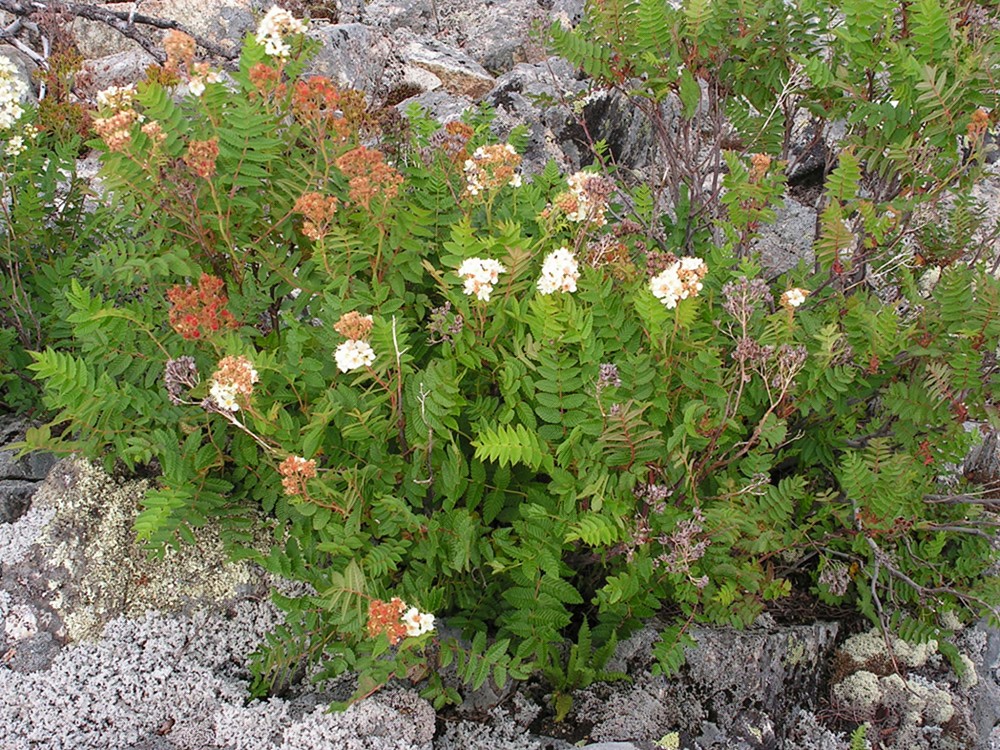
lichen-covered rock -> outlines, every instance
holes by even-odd
[[[600,685],[575,694],[575,716],[594,725],[590,733],[594,740],[652,742],[676,730],[690,742],[697,741],[700,747],[777,748],[791,728],[790,717],[816,704],[822,684],[821,669],[832,651],[838,627],[833,623],[818,623],[812,626],[756,628],[744,631],[698,628],[691,632],[698,644],[687,651],[687,662],[679,674],[670,680],[650,674],[655,633],[650,627],[620,645],[613,668],[627,667],[634,679],[633,685]]]
[[[139,12],[150,17],[176,21],[194,33],[231,50],[238,49],[245,34],[256,27],[250,0],[143,0]],[[72,23],[71,30],[77,47],[86,58],[98,58],[132,50],[142,49],[138,45],[104,23],[78,18]],[[112,10],[122,11],[121,3],[89,3]]]
[[[319,52],[309,63],[306,75],[325,75],[340,86],[354,88],[364,92],[371,98],[383,98],[397,87],[403,79],[403,64],[393,44],[383,31],[360,23],[343,23],[328,25],[311,25],[306,33],[320,42]]]
[[[68,639],[77,640],[98,635],[108,621],[120,615],[141,616],[148,610],[175,610],[197,601],[222,601],[259,587],[262,575],[246,563],[229,563],[217,530],[209,526],[196,531],[197,545],[165,550],[163,559],[152,559],[136,540],[133,524],[146,483],[141,481],[118,482],[94,465],[74,458],[58,463],[34,496],[33,520],[47,515],[49,520],[19,560],[6,561],[1,587],[9,589],[16,582],[25,589],[25,597],[41,608],[50,608],[60,616]]]
[[[776,277],[794,268],[801,262],[810,264],[814,261],[813,242],[816,228],[817,214],[815,209],[805,206],[792,199],[785,197],[777,208],[775,222],[761,227],[751,247],[752,252],[759,254],[761,264],[768,277]]]
[[[432,74],[440,81],[441,88],[454,95],[476,99],[482,96],[492,89],[494,84],[494,77],[477,62],[460,50],[435,40],[419,37],[406,30],[400,30],[392,37],[401,57],[406,64],[426,71]]]

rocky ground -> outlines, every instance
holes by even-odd
[[[543,685],[531,683],[464,691],[464,704],[437,714],[412,685],[394,685],[340,713],[327,713],[328,702],[348,695],[351,679],[316,688],[303,681],[282,697],[251,701],[247,657],[282,619],[267,595],[272,586],[285,586],[245,563],[228,564],[211,529],[202,530],[199,542],[152,561],[135,542],[131,524],[146,482],[115,479],[81,460],[16,459],[11,450],[0,450],[0,492],[20,488],[30,500],[8,505],[0,533],[0,746],[7,750],[210,750],[214,749],[303,750],[334,747],[349,750],[533,750],[587,747],[596,750],[647,750],[651,748],[845,750],[849,744],[843,728],[867,719],[893,749],[991,748],[990,737],[1000,717],[1000,633],[981,624],[964,630],[957,641],[965,671],[960,677],[934,644],[893,643],[894,667],[881,634],[835,620],[784,626],[765,616],[750,630],[698,629],[681,673],[670,679],[652,674],[655,622],[620,645],[607,669],[628,674],[629,680],[594,685],[573,694],[573,709],[565,723],[553,723],[550,697]],[[6,444],[19,438],[24,422],[7,417],[0,422]]]

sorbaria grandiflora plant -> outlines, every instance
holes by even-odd
[[[947,610],[967,619],[996,609],[991,515],[955,469],[980,436],[970,423],[996,424],[993,364],[1000,327],[1000,284],[979,266],[954,262],[923,292],[905,263],[891,273],[899,294],[886,304],[865,288],[798,273],[770,283],[744,251],[753,226],[767,219],[780,192],[782,161],[772,149],[776,99],[752,100],[762,134],[753,154],[728,151],[715,242],[699,231],[672,244],[666,221],[606,173],[521,173],[522,133],[495,144],[483,109],[443,128],[412,107],[407,124],[321,77],[299,77],[310,46],[298,22],[275,8],[245,45],[239,71],[229,77],[193,61],[190,39],[167,36],[168,75],[105,94],[95,125],[108,201],[131,222],[131,233],[92,251],[64,292],[73,348],[41,350],[32,365],[54,418],[27,438],[34,446],[156,467],[160,475],[135,525],[154,546],[191,538],[191,527],[218,522],[234,554],[310,586],[306,597],[277,597],[288,619],[256,661],[260,690],[284,681],[308,657],[318,679],[356,670],[360,696],[395,678],[421,681],[437,704],[459,697],[439,676],[449,663],[472,685],[548,673],[560,695],[600,675],[611,644],[664,610],[680,616],[655,650],[665,671],[678,666],[691,622],[746,624],[796,590],[857,607],[876,622],[904,612],[909,630],[944,632],[936,617]],[[714,64],[709,30],[735,45],[735,29],[697,26],[695,13],[734,5],[700,3],[645,42],[721,73],[746,97],[760,77],[782,90],[781,74],[749,69],[733,53]],[[763,3],[743,35],[801,31],[782,3]],[[895,215],[875,214],[857,190],[839,197],[844,219],[882,222],[889,237]],[[949,79],[950,139],[964,134],[976,111]],[[844,153],[830,190],[851,189],[848,167],[874,157],[858,148]],[[684,67],[678,89],[686,112],[696,109],[699,69]],[[894,152],[930,154],[923,140],[889,147],[884,157],[899,166]],[[891,81],[855,81],[883,88],[925,69],[899,64]],[[622,55],[613,63],[641,74],[653,59]],[[923,190],[921,173],[899,171],[912,200]],[[831,108],[850,93],[826,80]],[[914,20],[908,33],[915,51],[925,34]],[[563,644],[576,642],[571,665],[561,667]],[[669,98],[677,79],[650,82]],[[747,38],[751,64],[768,62]],[[917,95],[898,111],[926,106]],[[952,18],[946,40],[961,33]]]

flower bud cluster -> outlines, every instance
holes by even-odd
[[[121,110],[105,118],[94,118],[93,127],[96,133],[104,140],[110,151],[115,152],[124,151],[131,141],[131,126],[140,119],[138,113],[132,108]]]
[[[195,360],[189,356],[182,356],[167,361],[164,374],[164,385],[172,404],[177,405],[182,403],[181,394],[198,385],[200,379]]]
[[[38,135],[39,131],[34,125],[26,124],[22,129],[21,134],[10,136],[7,141],[5,152],[7,156],[15,157],[18,156],[28,148],[25,139],[34,140]]]
[[[193,61],[196,50],[195,40],[189,35],[178,30],[171,30],[165,35],[163,45],[167,58],[166,65],[167,69],[175,72],[180,68],[189,66]]]
[[[0,131],[11,127],[23,114],[22,100],[27,96],[28,88],[24,81],[20,78],[17,66],[8,58],[0,55]]]
[[[468,258],[462,262],[457,271],[464,281],[464,293],[469,296],[474,295],[480,300],[485,302],[489,301],[494,286],[497,282],[500,273],[505,273],[507,269],[497,261],[492,259]]]
[[[225,308],[228,300],[223,291],[224,282],[219,278],[203,273],[197,287],[177,285],[168,291],[167,296],[172,305],[169,315],[170,324],[184,339],[199,339],[204,335],[228,327],[233,327],[237,325],[235,318]]]
[[[600,175],[583,171],[575,173],[568,178],[569,191],[554,198],[554,204],[571,222],[584,223],[592,223],[598,227],[606,224],[606,215],[609,199],[616,189],[613,181]]]
[[[393,597],[388,603],[374,598],[369,604],[369,613],[367,627],[369,637],[374,638],[383,633],[387,635],[390,644],[395,646],[405,637],[416,637],[433,630],[435,618],[433,614],[423,613],[414,607],[410,607],[398,597]]]
[[[202,141],[191,141],[184,157],[185,164],[196,174],[204,179],[209,179],[215,174],[217,158],[219,154],[218,139],[213,138]]]
[[[696,296],[703,287],[702,280],[707,273],[707,267],[702,259],[693,257],[682,257],[651,279],[650,288],[654,296],[661,300],[668,309],[674,309],[680,300]]]
[[[339,200],[334,196],[326,196],[317,192],[310,192],[302,195],[295,203],[294,210],[306,217],[302,227],[303,234],[313,240],[318,241],[325,237],[329,229],[329,225],[335,215]]]
[[[212,377],[209,392],[210,398],[216,407],[224,411],[235,412],[240,408],[240,400],[248,400],[252,393],[254,384],[259,381],[259,374],[253,367],[251,362],[245,356],[228,356],[219,361],[218,368]]]
[[[316,460],[291,455],[279,464],[279,474],[283,477],[282,484],[286,495],[293,496],[306,495],[306,480],[317,477]]]
[[[356,369],[370,366],[375,360],[376,356],[374,351],[367,340],[373,325],[372,316],[360,314],[354,311],[342,315],[334,326],[335,330],[348,339],[337,347],[334,356],[337,365],[341,372],[346,373]]]
[[[566,247],[562,247],[547,255],[543,263],[541,275],[537,282],[537,288],[541,294],[547,295],[557,291],[568,292],[575,292],[577,288],[577,281],[580,275],[577,261],[574,254]]]
[[[403,182],[403,177],[395,168],[385,163],[383,153],[374,149],[369,149],[362,145],[347,152],[336,160],[337,167],[349,178],[349,196],[351,201],[360,205],[366,210],[370,210],[371,201],[376,198],[383,202],[391,201],[396,197]]]
[[[305,33],[306,29],[305,24],[300,20],[295,18],[287,11],[275,5],[270,8],[258,26],[255,38],[257,42],[264,45],[264,51],[268,56],[286,58],[290,56],[291,46],[282,39],[284,35]]]
[[[511,144],[496,144],[478,147],[469,159],[464,162],[464,169],[467,184],[466,188],[468,193],[473,196],[508,185],[518,188],[521,184],[521,175],[516,171],[521,163],[521,158]]]
[[[205,92],[207,84],[218,83],[222,82],[222,76],[220,72],[211,70],[207,63],[199,63],[194,66],[196,75],[192,75],[188,81],[188,90],[194,96],[199,97]]]
[[[96,103],[98,108],[102,110],[112,110],[117,111],[131,108],[136,92],[134,85],[130,84],[122,87],[112,85],[96,94]]]

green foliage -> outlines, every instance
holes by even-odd
[[[230,552],[300,584],[303,596],[277,596],[287,620],[254,661],[257,692],[280,690],[310,659],[323,679],[355,670],[358,698],[394,679],[417,681],[437,706],[462,699],[439,671],[450,665],[472,687],[542,672],[555,687],[557,716],[567,714],[571,690],[601,679],[616,642],[665,609],[681,615],[654,647],[659,672],[681,669],[691,622],[747,625],[797,588],[855,607],[876,621],[904,611],[899,628],[929,627],[937,606],[974,615],[995,611],[1000,592],[985,574],[995,562],[980,506],[940,483],[978,438],[966,423],[994,424],[996,383],[988,357],[1000,335],[1000,284],[982,262],[951,262],[932,289],[901,262],[879,268],[899,294],[888,305],[866,287],[865,265],[899,250],[907,216],[975,173],[976,153],[961,170],[957,142],[989,86],[968,92],[963,83],[981,76],[963,60],[994,66],[990,44],[955,25],[947,3],[911,3],[911,31],[896,29],[897,5],[856,1],[843,6],[702,0],[682,7],[626,0],[594,4],[578,30],[552,29],[553,46],[605,85],[617,86],[658,118],[674,105],[677,127],[656,131],[687,142],[668,184],[626,188],[591,174],[561,175],[555,165],[519,185],[517,147],[492,143],[485,107],[445,129],[414,108],[407,131],[386,133],[360,96],[321,79],[295,80],[305,58],[273,61],[249,38],[233,86],[209,81],[199,98],[156,78],[138,88],[134,123],[99,140],[106,193],[97,214],[52,215],[58,179],[41,154],[31,171],[10,172],[27,187],[15,206],[30,232],[7,231],[4,258],[33,286],[42,334],[23,340],[3,383],[10,404],[27,404],[29,379],[42,385],[51,423],[28,434],[28,445],[157,470],[135,526],[154,550],[190,539],[195,526],[218,523]],[[849,122],[847,141],[826,184],[816,251],[821,272],[766,281],[747,251],[782,197],[790,120],[800,105],[822,119]],[[971,238],[977,211],[960,203],[951,222],[956,237]],[[723,149],[721,122],[707,122],[705,112],[729,112],[739,138]],[[822,36],[829,54],[806,60]],[[21,333],[5,320],[5,344]]]

